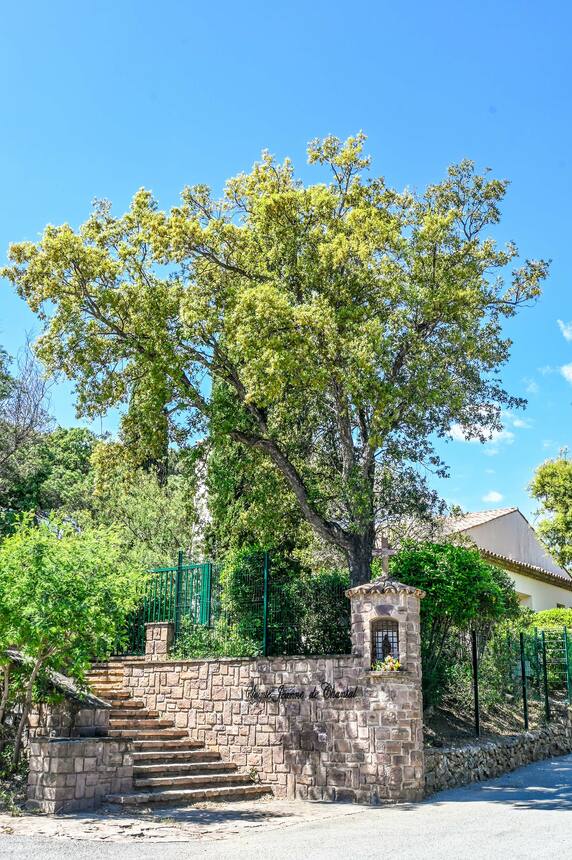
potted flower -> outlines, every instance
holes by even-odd
[[[372,666],[372,670],[378,672],[394,672],[402,670],[402,666],[399,660],[391,655],[387,655],[384,660],[376,660]]]

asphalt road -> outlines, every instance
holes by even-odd
[[[227,828],[221,839],[211,829],[206,836],[183,842],[115,842],[8,835],[0,837],[0,857],[21,860],[63,858],[78,860],[152,860],[177,860],[181,858],[232,858],[236,860],[287,858],[293,860],[312,858],[396,858],[400,860],[486,858],[545,860],[572,856],[572,755],[532,765],[491,781],[441,793],[422,803],[388,808],[345,807],[344,814],[314,818],[308,804],[308,816],[292,824],[283,816],[267,816],[261,826],[235,831]]]

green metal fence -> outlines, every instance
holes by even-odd
[[[537,628],[485,636],[476,631],[460,635],[450,654],[447,675],[445,700],[468,718],[471,708],[476,736],[481,733],[484,718],[495,716],[497,723],[502,725],[503,720],[518,720],[512,725],[503,728],[529,729],[551,721],[562,706],[572,704],[572,630],[561,628]]]
[[[213,649],[213,656],[224,651],[225,641],[233,644],[232,656],[256,656],[260,655],[350,653],[350,604],[344,593],[347,586],[341,579],[290,577],[287,570],[274,570],[269,553],[255,553],[256,560],[235,576],[223,582],[221,567],[209,561],[199,564],[185,563],[181,552],[176,567],[153,569],[150,573],[140,605],[129,619],[124,643],[117,653],[140,655],[145,652],[145,623],[172,621],[175,635],[174,650],[196,642],[201,650],[196,656],[205,656]]]
[[[183,554],[179,553],[177,566],[169,568],[156,568],[151,570],[140,605],[128,620],[125,646],[117,650],[127,654],[140,655],[145,653],[145,624],[151,622],[173,622],[177,637],[184,619],[191,619],[193,623],[207,626],[211,624],[213,565],[209,562],[198,564],[184,564]]]

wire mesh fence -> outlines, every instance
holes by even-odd
[[[446,686],[445,702],[467,718],[472,718],[475,735],[480,736],[484,722],[495,725],[500,731],[536,728],[552,720],[564,705],[572,705],[572,632],[563,628],[537,628],[486,635],[481,632],[460,633],[453,639],[447,655]]]
[[[151,570],[139,606],[129,619],[124,639],[116,653],[139,655],[145,652],[145,623],[171,621],[174,626],[173,654],[182,658],[214,656],[256,656],[350,653],[350,604],[345,594],[348,584],[346,575],[338,571],[330,571],[314,576],[292,576],[288,570],[274,568],[269,553],[258,552],[229,574],[224,568],[211,562],[185,564],[181,553],[176,567]]]

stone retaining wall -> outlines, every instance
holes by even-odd
[[[171,633],[168,625],[148,625],[146,661],[124,661],[124,686],[134,699],[142,699],[147,707],[174,718],[176,726],[188,730],[190,735],[243,769],[252,770],[280,797],[371,802],[420,799],[424,788],[420,670],[419,602],[422,592],[389,580],[380,580],[351,590],[353,655],[312,658],[300,657],[174,661],[163,660]],[[399,628],[399,655],[404,672],[371,672],[372,624],[381,619],[393,619]]]
[[[572,709],[565,718],[551,723],[547,726],[540,729],[512,736],[490,740],[476,741],[465,746],[456,748],[426,749],[425,754],[425,778],[426,794],[431,794],[441,790],[495,777],[535,761],[572,752]]]
[[[28,791],[28,804],[44,813],[59,813],[96,808],[105,795],[112,793],[127,793],[133,789],[133,759],[131,751],[131,740],[108,738],[36,738],[30,742],[30,753]]]
[[[277,797],[373,802],[390,799],[415,799],[422,795],[423,769],[421,706],[419,687],[409,673],[365,673],[360,660],[352,657],[329,657],[244,660],[225,659],[179,662],[125,663],[125,684],[134,698],[144,700],[146,707],[173,717],[177,727],[189,729],[189,734],[243,769],[255,771],[262,781],[271,785]]]

